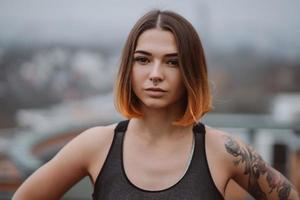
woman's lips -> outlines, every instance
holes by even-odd
[[[163,96],[166,92],[166,91],[160,88],[149,88],[145,90],[148,95],[152,97],[159,97]]]
[[[149,91],[147,90],[153,91],[157,91],[166,92],[166,91],[160,88],[148,88],[145,90]]]

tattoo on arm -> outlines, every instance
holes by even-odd
[[[259,184],[259,178],[264,178],[261,176],[265,176],[268,185],[270,189],[268,192],[269,194],[276,191],[280,200],[288,200],[292,187],[292,185],[279,173],[266,164],[263,160],[260,155],[255,152],[254,150],[247,146],[242,146],[237,143],[234,139],[228,136],[224,136],[226,140],[225,143],[225,148],[227,152],[236,158],[233,165],[237,166],[242,165],[244,168],[244,174],[249,176],[248,181],[248,187],[247,185],[249,191],[255,198],[264,200],[268,198],[265,192],[264,192]]]

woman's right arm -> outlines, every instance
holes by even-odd
[[[36,171],[21,185],[13,196],[13,200],[55,200],[59,199],[76,183],[84,177],[88,175],[88,168],[92,158],[95,154],[96,149],[95,145],[95,136],[101,136],[102,129],[106,129],[103,127],[96,127],[87,130],[80,134],[63,147],[56,155],[56,156]],[[101,137],[98,137],[99,141],[101,141]],[[98,148],[99,148],[99,143],[97,144]]]

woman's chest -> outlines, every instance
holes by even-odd
[[[169,149],[160,149],[132,147],[124,145],[123,152],[123,157],[122,162],[125,175],[131,183],[139,188],[146,190],[160,190],[168,188],[176,184],[184,175],[188,168],[192,153],[190,147],[182,148],[178,149],[180,150],[173,151]]]

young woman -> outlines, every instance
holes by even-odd
[[[232,179],[244,188],[256,199],[267,199],[294,200],[298,199],[297,193],[289,181],[277,171],[263,161],[261,157],[252,149],[244,143],[226,133],[197,122],[211,109],[211,98],[208,81],[206,64],[203,50],[198,36],[192,25],[185,19],[174,12],[154,10],[147,13],[137,22],[131,31],[124,48],[115,89],[116,95],[116,105],[118,109],[128,120],[107,126],[91,128],[82,133],[66,145],[54,158],[39,169],[23,183],[14,196],[13,200],[33,200],[37,199],[50,200],[58,199],[77,182],[85,176],[89,176],[94,186],[93,199],[98,200],[193,200],[199,199],[204,200],[223,199],[227,184]]]

